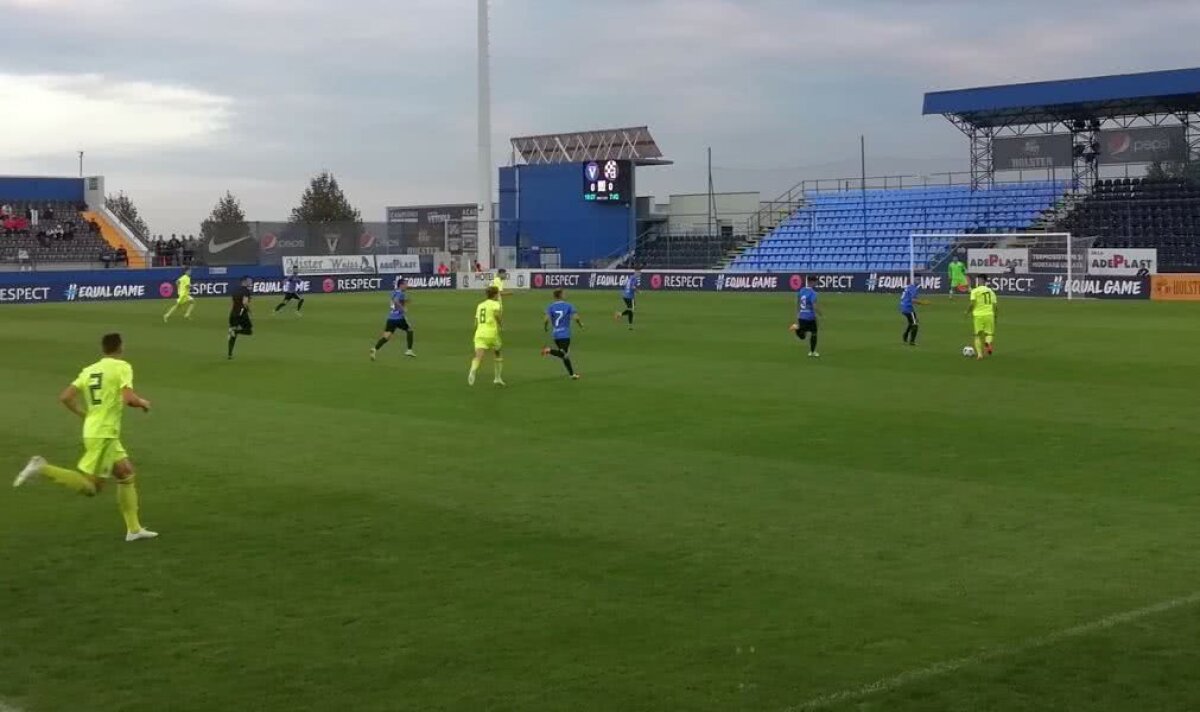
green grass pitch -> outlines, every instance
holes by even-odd
[[[257,299],[256,334],[240,341],[237,361],[224,360],[225,301],[201,300],[193,322],[160,323],[166,302],[49,305],[0,309],[1,463],[13,475],[32,453],[69,466],[79,457],[78,423],[54,402],[58,391],[94,356],[100,333],[119,329],[152,414],[126,413],[124,441],[139,468],[143,518],[162,538],[127,546],[111,490],[90,501],[40,480],[21,490],[0,489],[0,710],[122,712],[353,710],[769,711],[796,710],[1195,710],[1200,698],[1200,400],[1197,388],[1200,313],[1192,305],[1002,299],[996,359],[980,364],[960,357],[968,329],[963,302],[937,297],[924,311],[920,348],[905,348],[894,295],[826,296],[820,361],[810,360],[787,328],[794,316],[791,295],[644,294],[634,334],[613,322],[617,294],[575,293],[586,327],[574,340],[581,381],[568,382],[558,361],[540,358],[542,293],[518,293],[506,300],[506,389],[492,388],[488,362],[475,389],[465,386],[475,294],[417,292],[411,306],[419,359],[407,360],[395,341],[371,364],[366,355],[385,318],[385,295],[311,296],[302,319],[267,314],[275,298]]]

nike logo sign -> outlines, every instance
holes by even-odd
[[[249,235],[244,237],[222,243],[218,243],[214,240],[210,240],[207,249],[209,253],[216,254],[242,242],[252,239]]]

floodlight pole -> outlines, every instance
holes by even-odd
[[[489,0],[478,0],[477,36],[478,82],[477,108],[478,114],[478,202],[477,259],[484,269],[491,269],[493,248],[492,241],[492,163],[490,95],[489,20]]]

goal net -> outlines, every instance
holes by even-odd
[[[944,273],[949,263],[955,256],[966,265],[968,273],[996,276],[1038,274],[1065,277],[1066,298],[1072,298],[1074,281],[1087,275],[1088,267],[1088,252],[1097,238],[1075,236],[1069,233],[1027,232],[1018,233],[965,234],[961,233],[910,233],[909,258],[910,277],[928,273]]]

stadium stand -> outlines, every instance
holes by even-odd
[[[1078,235],[1097,238],[1094,246],[1112,248],[1158,248],[1159,271],[1179,272],[1200,270],[1200,186],[1184,180],[1161,177],[1104,179],[1097,182],[1092,193],[1075,205],[1074,209],[1056,223],[1054,229]]]
[[[34,269],[38,264],[57,263],[84,263],[94,265],[105,263],[103,258],[107,255],[110,265],[114,261],[116,249],[103,239],[98,224],[85,218],[77,205],[67,202],[41,202],[7,201],[0,197],[0,212],[3,216],[0,220],[0,266],[21,269]]]
[[[1063,197],[1069,184],[1063,180],[998,184],[989,189],[971,190],[969,185],[808,193],[802,206],[761,241],[736,257],[730,269],[742,271],[778,271],[811,270],[845,272],[882,270],[908,270],[910,254],[910,236],[913,232],[975,234],[1027,231]],[[916,246],[918,263],[927,265],[946,253],[950,243],[925,240]]]
[[[639,241],[633,256],[625,263],[651,269],[673,269],[688,270],[717,268],[745,239],[731,235],[714,235],[690,233],[681,234],[665,234],[648,236]]]

